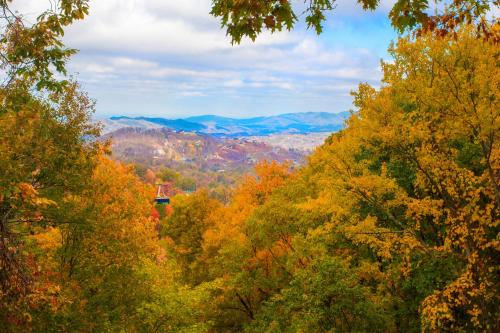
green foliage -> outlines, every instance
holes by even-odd
[[[176,181],[176,185],[181,189],[186,192],[192,192],[196,191],[197,184],[195,179],[188,177],[182,177]]]
[[[209,228],[211,223],[210,216],[218,207],[219,203],[210,197],[207,191],[200,191],[188,196],[177,196],[172,199],[172,205],[173,213],[166,218],[162,223],[162,235],[169,237],[174,243],[172,248],[173,254],[178,261],[186,280],[194,284],[201,282],[204,278],[203,267],[198,266],[198,260],[202,252],[202,242],[204,232]]]
[[[158,174],[157,176],[163,181],[166,182],[170,182],[174,183],[178,181],[181,176],[180,175],[180,174],[172,169],[168,168],[162,168]]]
[[[206,317],[207,307],[211,299],[213,290],[219,287],[219,283],[215,281],[208,283],[204,283],[194,288],[185,287],[180,283],[182,279],[178,266],[175,261],[167,261],[161,266],[151,264],[145,267],[143,273],[147,275],[147,280],[152,283],[152,289],[149,299],[140,306],[137,314],[140,319],[138,330],[140,332],[166,332],[198,333],[206,332],[210,329],[212,322]]]
[[[391,327],[391,322],[386,305],[383,301],[374,297],[368,287],[363,286],[345,263],[336,258],[324,257],[312,262],[304,269],[298,271],[287,287],[282,290],[265,303],[254,323],[248,327],[248,332],[387,332]]]
[[[135,173],[140,179],[145,180],[146,180],[146,174],[148,170],[148,168],[146,165],[138,163],[135,163],[134,166]]]

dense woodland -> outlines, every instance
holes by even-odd
[[[331,135],[298,171],[273,162],[263,162],[234,188],[226,201],[202,189],[191,195],[175,195],[170,206],[154,206],[155,187],[139,178],[134,167],[110,160],[108,145],[98,142],[99,130],[91,121],[94,103],[72,79],[61,80],[67,59],[75,52],[60,43],[65,27],[88,14],[88,2],[83,0],[60,0],[58,10],[47,11],[34,25],[27,25],[19,15],[8,10],[10,1],[1,0],[3,28],[0,51],[5,80],[0,89],[0,332],[486,332],[500,331],[499,286],[500,131],[498,22],[487,21],[488,6],[498,6],[498,2],[455,0],[441,16],[424,16],[425,1],[398,1],[390,15],[396,28],[406,32],[389,48],[394,61],[383,64],[383,80],[379,90],[362,83],[354,94],[354,108],[344,130]],[[247,36],[255,39],[262,29],[278,30],[292,28],[296,18],[289,1],[218,1],[214,1],[213,15],[220,17],[234,43]],[[312,0],[307,23],[320,32],[324,12],[333,4],[329,1]],[[377,7],[378,1],[360,1],[368,9]],[[175,177],[166,172],[151,177]]]

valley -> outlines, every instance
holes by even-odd
[[[342,128],[347,113],[334,114],[309,112],[311,113],[287,114],[276,116],[245,119],[235,119],[208,115],[183,119],[173,119],[141,117],[137,118],[114,117],[101,121],[104,128],[102,140],[112,140],[112,155],[114,159],[133,164],[142,170],[151,170],[158,172],[166,168],[170,169],[191,180],[199,187],[213,188],[219,185],[231,185],[245,174],[253,172],[255,165],[264,160],[281,163],[288,162],[293,169],[306,162],[306,157],[332,133]]]

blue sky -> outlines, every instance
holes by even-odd
[[[211,0],[92,0],[90,17],[68,29],[65,38],[66,45],[79,49],[79,54],[72,59],[69,68],[92,98],[97,100],[97,119],[114,115],[143,116],[157,116],[176,118],[204,114],[213,114],[235,117],[245,117],[307,111],[339,112],[351,108],[350,92],[360,81],[378,85],[381,75],[379,65],[381,59],[389,59],[386,50],[391,40],[397,38],[386,15],[393,1],[382,1],[380,9],[373,13],[364,13],[355,1],[340,0],[336,9],[329,16],[323,34],[319,37],[299,24],[293,32],[261,35],[255,43],[244,41],[240,46],[231,46],[229,39],[220,28],[218,20],[209,15]],[[17,0],[19,11],[33,14],[49,4],[49,0]]]

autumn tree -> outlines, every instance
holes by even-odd
[[[82,19],[88,10],[87,1],[61,0],[58,6],[42,14],[34,24],[28,24],[21,15],[12,12],[9,7],[10,1],[0,1],[2,26],[0,42],[0,55],[1,67],[4,72],[4,81],[0,87],[0,97],[2,101],[0,108],[0,293],[1,322],[2,329],[7,331],[15,325],[21,325],[30,319],[22,310],[26,302],[34,304],[39,300],[44,301],[43,291],[33,289],[34,281],[39,274],[37,266],[26,247],[26,235],[37,231],[36,227],[54,226],[65,222],[52,219],[45,215],[45,211],[57,208],[67,194],[81,192],[90,177],[98,150],[95,139],[99,132],[97,127],[89,121],[95,105],[79,88],[78,83],[58,79],[56,73],[65,75],[65,63],[74,50],[65,48],[61,41],[64,28],[76,20]]]
[[[200,262],[207,267],[206,275],[215,281],[222,278],[223,284],[214,294],[214,307],[209,315],[213,317],[215,329],[222,331],[227,330],[239,331],[246,322],[253,319],[261,302],[268,296],[262,293],[273,284],[279,284],[281,280],[278,276],[282,271],[282,267],[272,262],[271,252],[277,249],[277,254],[283,252],[280,247],[275,248],[273,243],[270,248],[254,243],[253,234],[249,228],[252,224],[251,217],[255,211],[262,207],[275,191],[285,184],[290,174],[290,169],[288,164],[281,165],[275,162],[269,162],[263,161],[256,166],[255,176],[249,176],[238,185],[231,201],[227,206],[220,207],[210,216],[211,226],[203,233],[203,251]]]
[[[303,244],[323,244],[332,253],[345,256],[354,274],[362,264],[364,269],[359,271],[361,284],[372,285],[378,296],[391,302],[393,329],[412,330],[453,330],[480,331],[497,330],[498,317],[498,283],[496,275],[498,250],[496,239],[498,231],[498,131],[499,127],[497,46],[493,41],[477,40],[472,27],[463,27],[458,38],[435,39],[431,34],[416,40],[401,39],[391,51],[395,61],[384,65],[384,86],[378,91],[364,84],[355,95],[355,105],[360,109],[351,117],[345,130],[332,136],[313,156],[308,167],[319,192],[306,200],[302,207],[331,213],[330,220],[304,236],[295,238],[296,247],[303,246],[306,254],[311,252]]]
[[[0,247],[0,263],[1,271],[0,278],[5,300],[28,291],[33,268],[27,267],[23,249],[23,237],[33,231],[36,226],[54,226],[65,222],[43,215],[47,209],[58,207],[60,201],[69,193],[78,193],[84,188],[92,171],[98,149],[93,139],[99,131],[88,122],[94,105],[85,95],[80,93],[76,84],[70,84],[61,91],[53,94],[50,103],[33,97],[22,87],[0,88],[0,96],[4,102],[0,111],[0,190],[1,233],[2,241]]]
[[[209,197],[208,192],[203,190],[188,196],[182,195],[175,196],[172,200],[172,212],[162,223],[162,235],[168,237],[172,242],[171,250],[182,270],[185,280],[192,284],[196,284],[204,280],[206,273],[200,263],[200,256],[202,252],[202,245],[203,235],[207,229],[211,227],[211,215],[216,212],[219,206],[219,202]]]
[[[64,270],[61,274],[66,283],[77,285],[79,291],[71,305],[71,310],[67,315],[68,327],[77,327],[81,324],[84,331],[88,329],[102,331],[107,326],[124,328],[133,326],[137,308],[146,299],[150,291],[150,282],[141,275],[141,268],[148,263],[154,263],[159,253],[154,221],[149,218],[155,189],[140,182],[133,173],[132,168],[121,165],[102,156],[93,174],[92,183],[81,196],[68,199],[65,209],[72,216],[65,219],[71,222],[67,227],[61,227],[62,243],[58,255],[60,265]]]

